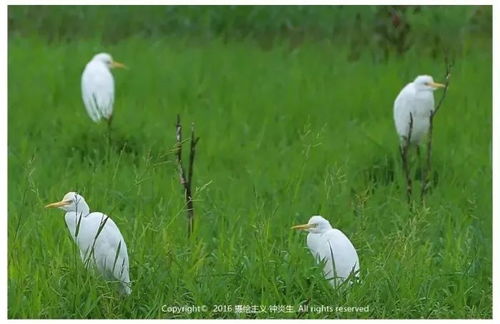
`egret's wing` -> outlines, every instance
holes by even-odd
[[[411,84],[409,84],[400,92],[394,103],[394,118],[396,129],[400,137],[407,137],[409,132],[410,120],[411,122],[410,113],[415,111],[415,101],[414,92],[412,88]]]
[[[332,229],[326,233],[331,246],[332,246],[332,251],[330,251],[330,259],[333,250],[335,265],[337,276],[344,278],[346,278],[353,272],[357,274],[359,270],[359,260],[357,252],[352,243],[346,235],[341,231],[337,229]]]
[[[87,65],[82,75],[82,97],[88,114],[93,121],[98,122],[102,117],[107,118],[111,117],[114,101],[114,80],[112,75],[104,65],[94,62],[87,63]]]
[[[130,283],[129,274],[129,264],[127,246],[120,231],[114,221],[106,215],[98,212],[90,213],[86,218],[87,226],[92,229],[93,234],[91,239],[93,243],[93,258],[98,269],[102,274],[113,279],[118,280],[127,285]]]
[[[348,277],[353,272],[357,272],[359,269],[359,261],[357,253],[354,247],[348,238],[340,231],[336,229],[333,229],[323,234],[309,234],[307,243],[310,250],[317,260],[319,262],[325,262],[324,272],[326,279],[331,279],[335,277],[340,278],[339,282]]]

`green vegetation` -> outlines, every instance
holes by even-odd
[[[385,50],[372,41],[355,43],[368,33],[364,29],[339,41],[329,34],[295,43],[289,34],[276,36],[269,47],[259,35],[234,36],[239,29],[229,23],[201,41],[197,31],[176,26],[177,32],[161,38],[161,29],[149,36],[124,29],[124,34],[110,38],[91,35],[104,25],[76,29],[64,7],[37,8],[42,24],[29,19],[35,9],[28,7],[9,8],[9,67],[8,192],[8,313],[10,318],[383,318],[492,318],[492,68],[491,35],[472,23],[477,7],[427,7],[413,16],[423,27],[436,16],[443,26],[457,26],[474,31],[448,34],[456,61],[449,94],[435,121],[433,152],[435,186],[423,205],[417,204],[411,214],[406,201],[392,114],[392,103],[401,88],[419,74],[429,73],[442,82],[443,64],[438,43],[419,41],[399,54],[396,45]],[[62,211],[44,210],[44,204],[55,201],[73,189],[84,195],[92,210],[108,213],[119,226],[129,248],[133,294],[124,300],[112,285],[85,271],[65,225]],[[292,232],[289,226],[306,222],[312,214],[321,214],[350,238],[360,255],[362,281],[344,292],[332,290],[307,249],[305,233]],[[107,51],[131,68],[114,72],[117,92],[111,144],[107,142],[106,124],[93,124],[86,114],[80,95],[80,76],[86,62],[99,51]],[[172,150],[175,144],[175,114],[180,113],[185,126],[194,121],[200,138],[194,175],[196,225],[193,237],[188,240],[184,199]],[[213,312],[213,305],[290,305],[296,308],[302,304],[369,307],[369,312],[277,313],[244,314]],[[376,13],[376,7],[318,9],[299,7],[297,17],[305,10],[324,15],[324,19],[309,18],[322,30],[331,30],[322,24],[330,12],[365,11],[360,27],[365,28]],[[208,312],[175,314],[162,312],[162,306],[207,305]],[[161,21],[161,10],[137,8],[137,18],[129,23]],[[213,7],[172,9],[173,13],[198,12],[200,21],[219,9]],[[221,7],[221,16],[245,24],[233,13],[258,7]],[[331,20],[348,31],[352,25],[347,15],[343,21]],[[418,36],[418,24],[412,21],[409,40]],[[116,16],[117,26],[125,25],[123,16]],[[272,8],[261,19],[270,23]],[[291,6],[284,11],[290,16],[296,12]],[[111,16],[102,15],[94,19],[102,22]],[[106,27],[119,30],[110,19]],[[480,8],[486,17],[492,8]],[[58,32],[67,21],[69,29]]]

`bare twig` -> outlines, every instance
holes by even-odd
[[[180,180],[181,185],[185,186],[186,182],[187,183],[184,169],[182,165],[182,126],[180,123],[180,117],[181,116],[177,115],[176,132],[176,153],[178,165],[178,168]]]
[[[195,137],[194,124],[192,122],[191,132],[190,153],[188,173],[188,189],[187,193],[188,199],[187,206],[189,226],[189,232],[191,233],[193,229],[194,215],[193,202],[191,190],[192,186],[193,168],[195,156],[195,147],[200,137]]]
[[[441,107],[442,103],[443,103],[447,93],[450,82],[451,72],[454,65],[454,61],[450,61],[447,55],[445,58],[445,72],[446,70],[445,77],[445,87],[441,97],[434,111],[431,115],[432,119],[434,117]]]
[[[429,118],[429,127],[427,139],[426,160],[426,165],[422,172],[424,173],[422,177],[423,181],[420,194],[421,201],[423,201],[425,195],[427,191],[430,186],[430,178],[432,165],[431,160],[432,147],[433,125],[433,121],[435,116],[441,107],[446,97],[448,90],[450,82],[451,72],[455,62],[449,60],[448,56],[446,54],[445,59],[445,76],[444,80],[445,84],[441,97],[438,103],[433,111],[431,111]]]
[[[194,123],[192,124],[191,131],[190,152],[188,168],[188,174],[186,178],[185,170],[182,164],[182,126],[180,122],[180,117],[181,116],[177,115],[176,132],[176,155],[177,159],[180,182],[184,190],[187,209],[188,225],[188,237],[192,234],[194,226],[194,209],[192,193],[192,186],[193,168],[195,156],[195,147],[199,140],[199,137],[195,137],[194,127]]]
[[[406,190],[407,196],[407,201],[409,205],[411,203],[412,189],[412,179],[410,173],[409,163],[408,158],[408,154],[411,142],[411,138],[413,127],[413,116],[410,111],[410,117],[408,133],[406,137],[404,137],[404,141],[400,147],[401,159],[402,157],[403,170],[407,186]]]

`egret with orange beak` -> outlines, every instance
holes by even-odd
[[[359,259],[356,250],[351,242],[344,233],[337,229],[333,228],[327,220],[321,216],[312,216],[307,224],[293,226],[292,229],[303,230],[308,231],[307,242],[308,247],[318,263],[324,262],[324,268],[323,270],[325,278],[329,281],[332,286],[337,287],[350,276],[359,277]]]
[[[114,61],[111,55],[106,53],[100,53],[95,55],[92,59],[86,66],[82,74],[81,83],[82,96],[85,107],[89,116],[94,122],[99,122],[103,117],[110,124],[113,116],[114,94],[115,89],[113,76],[109,70],[113,68],[127,68],[124,64]]]
[[[88,205],[82,196],[74,192],[70,192],[65,195],[61,201],[49,204],[44,207],[49,208],[59,208],[66,211],[65,217],[65,221],[71,236],[79,248],[81,258],[85,266],[95,268],[102,274],[105,279],[118,281],[120,284],[121,292],[128,295],[131,294],[129,274],[129,264],[127,247],[120,231],[114,221],[106,215],[100,212],[91,212]]]
[[[422,75],[417,77],[414,81],[408,84],[401,90],[394,103],[394,118],[396,129],[402,144],[406,143],[408,136],[410,137],[410,143],[418,145],[428,132],[430,124],[430,116],[434,109],[434,96],[433,91],[440,88],[444,88],[445,85],[435,82],[431,76],[427,75]],[[411,128],[412,130],[410,135],[410,123],[412,123]]]

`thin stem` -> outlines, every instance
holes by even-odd
[[[183,187],[185,196],[187,210],[188,224],[188,237],[190,237],[194,229],[194,208],[192,192],[192,182],[193,174],[195,154],[196,153],[195,148],[198,141],[200,137],[195,137],[194,127],[194,123],[192,124],[191,133],[190,152],[188,168],[188,176],[186,177],[185,169],[182,164],[182,126],[180,122],[180,117],[181,116],[177,115],[176,132],[176,154],[178,166],[180,182]]]
[[[423,182],[421,188],[420,196],[422,203],[426,194],[430,186],[430,177],[432,169],[432,145],[434,118],[437,113],[440,109],[446,97],[448,90],[450,82],[451,71],[454,65],[454,62],[450,62],[447,56],[445,56],[445,67],[446,71],[445,76],[445,86],[441,97],[437,104],[435,109],[430,113],[429,120],[429,127],[426,146],[427,146],[426,151],[426,166],[423,172]]]

